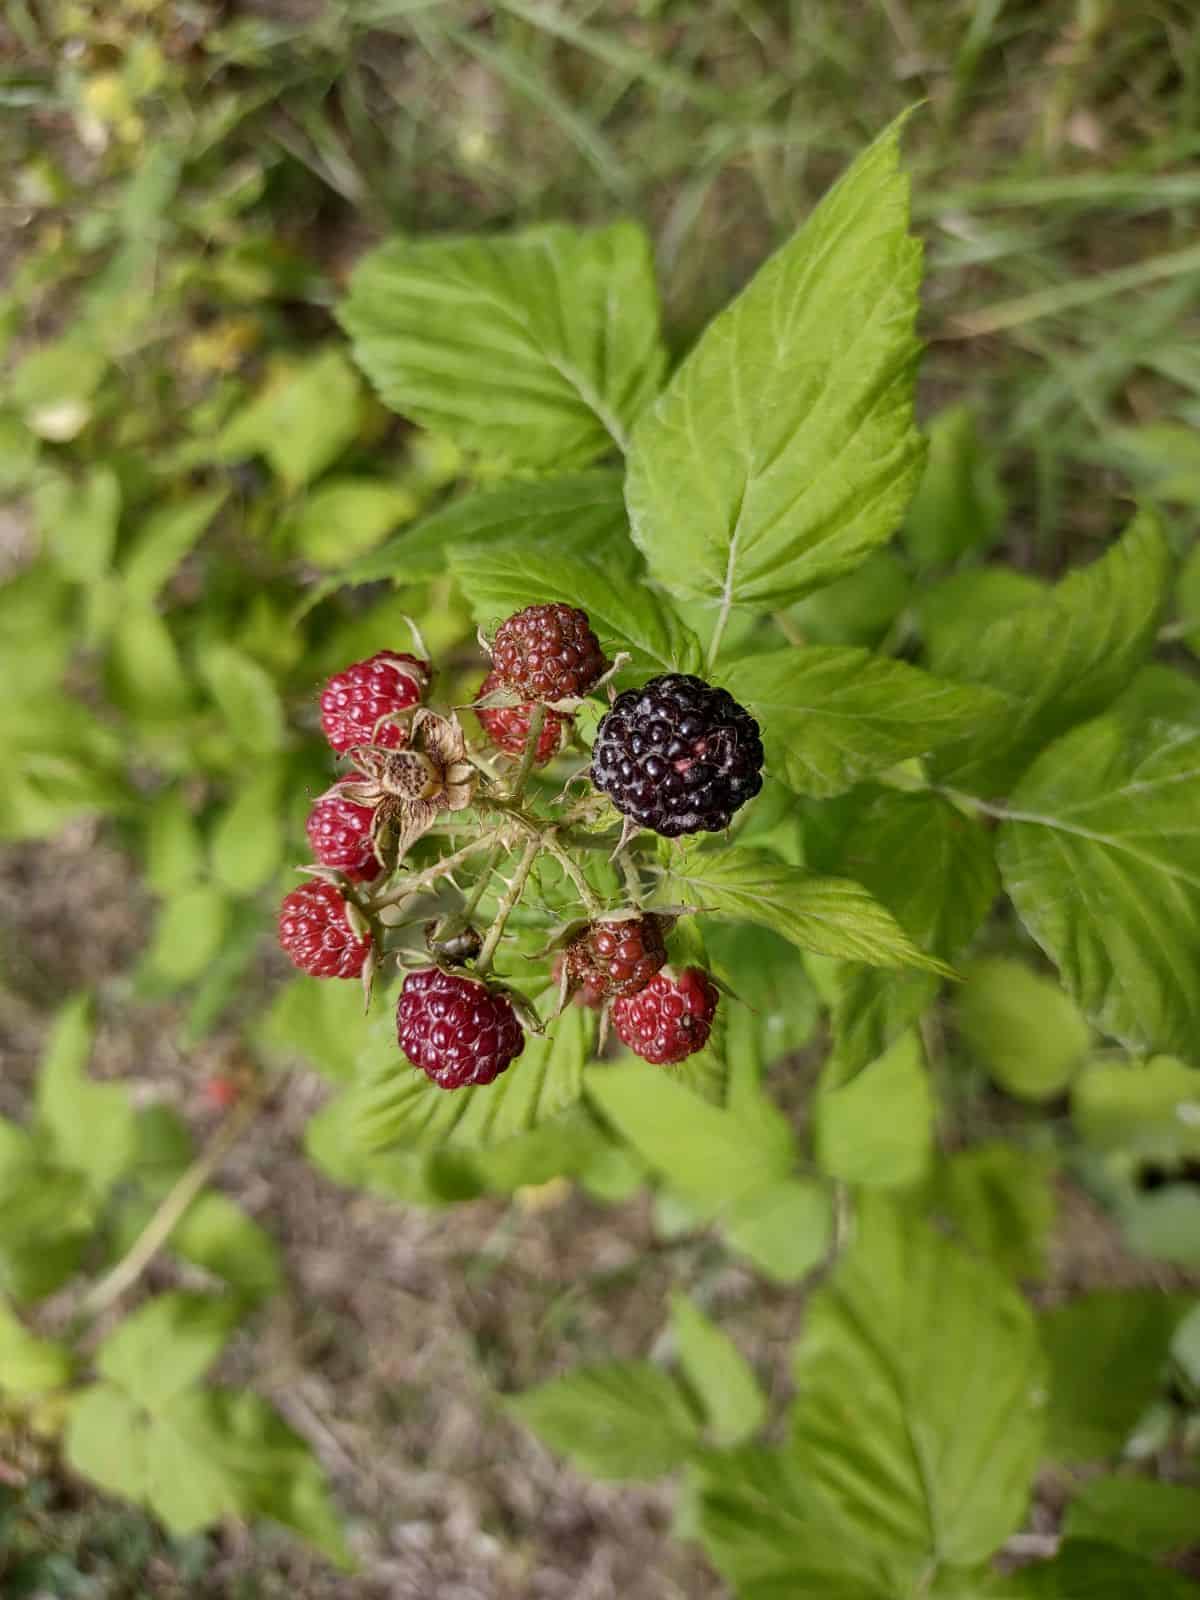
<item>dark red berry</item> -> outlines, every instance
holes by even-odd
[[[373,744],[389,749],[402,748],[408,741],[407,713],[420,703],[431,679],[431,664],[406,653],[383,651],[365,661],[355,662],[330,678],[321,695],[321,721],[328,743],[340,754],[358,745]]]
[[[316,862],[341,871],[351,880],[370,882],[383,870],[370,841],[374,812],[372,808],[358,804],[346,798],[337,785],[314,803],[307,820],[306,829]]]
[[[231,1109],[241,1097],[241,1085],[234,1079],[227,1076],[214,1074],[205,1079],[202,1086],[203,1101],[208,1108],[218,1111]]]
[[[598,726],[590,775],[596,786],[609,795],[617,809],[640,825],[667,837],[724,829],[741,806],[761,790],[763,753],[757,721],[725,691],[688,674],[667,674],[653,678],[641,688],[622,692]]]
[[[511,687],[532,700],[553,701],[584,696],[608,667],[585,611],[558,603],[531,606],[503,621],[492,644],[493,671]]]
[[[474,978],[430,968],[408,974],[396,1010],[398,1041],[408,1059],[442,1089],[490,1084],[524,1050],[525,1036],[509,999]]]
[[[573,982],[568,984],[568,989],[574,1002],[578,1006],[598,1010],[603,1007],[606,997],[604,993],[593,986],[586,976],[577,988]],[[553,979],[556,984],[561,984],[566,956],[565,951],[560,951],[554,959],[551,970]]]
[[[518,758],[523,755],[528,738],[533,705],[528,703],[513,706],[475,707],[476,715],[493,746],[505,754]],[[560,751],[568,736],[573,720],[570,716],[546,709],[533,765],[544,766]],[[491,671],[480,686],[478,698],[483,698],[494,691],[506,686],[498,672]]]
[[[639,993],[615,1000],[612,1010],[612,1020],[619,1039],[646,1061],[656,1064],[676,1063],[702,1049],[707,1042],[720,994],[703,969],[690,967],[674,979],[659,971]]]
[[[315,977],[353,978],[361,974],[369,953],[371,942],[369,933],[358,934],[351,923],[346,900],[333,885],[322,880],[313,880],[290,892],[281,904],[278,926],[280,943],[296,967]]]
[[[566,964],[571,987],[583,987],[603,998],[629,996],[644,988],[665,963],[667,956],[662,920],[652,914],[639,918],[593,922],[566,947]]]

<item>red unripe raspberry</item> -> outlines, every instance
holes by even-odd
[[[330,678],[321,695],[321,719],[326,738],[334,750],[340,754],[358,745],[373,744],[390,749],[401,748],[409,741],[406,721],[379,721],[411,710],[420,703],[431,679],[431,664],[406,653],[383,651],[365,661],[355,662]]]
[[[493,746],[507,755],[518,758],[523,755],[529,733],[533,705],[529,703],[504,707],[475,707],[476,715]],[[565,742],[573,721],[570,716],[546,709],[534,761],[535,766],[544,766],[557,754]],[[498,672],[491,671],[479,688],[478,699],[506,686]]]
[[[511,687],[533,700],[550,701],[584,696],[608,667],[585,611],[560,604],[531,605],[502,623],[492,645],[493,671]]]
[[[489,1084],[524,1050],[525,1036],[510,1001],[474,978],[430,968],[408,974],[397,1008],[398,1041],[408,1059],[442,1089]]]
[[[602,1009],[606,997],[603,991],[594,987],[588,978],[584,977],[577,988],[572,981],[568,986],[569,990],[573,990],[572,999],[576,1005],[596,1010]],[[552,963],[552,976],[556,984],[561,982],[566,953],[561,950]]]
[[[321,880],[312,880],[290,892],[281,904],[278,923],[280,943],[296,967],[312,976],[350,978],[361,975],[372,942],[368,933],[360,937],[351,925],[345,899],[333,885]]]
[[[371,830],[374,813],[372,808],[349,801],[336,786],[314,803],[306,823],[306,830],[316,861],[322,865],[339,870],[353,881],[371,882],[382,869],[371,844]]]
[[[612,1010],[612,1020],[619,1039],[646,1061],[656,1064],[676,1063],[702,1049],[707,1042],[720,994],[705,972],[698,968],[686,968],[675,980],[660,972],[637,994],[615,1000]]]
[[[666,962],[667,954],[661,918],[650,914],[640,918],[593,922],[566,947],[567,972],[572,987],[581,986],[605,998],[631,996],[643,989]]]

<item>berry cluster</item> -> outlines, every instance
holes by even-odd
[[[456,718],[424,705],[433,676],[429,660],[385,650],[334,675],[321,693],[321,723],[329,746],[351,765],[312,806],[306,828],[315,859],[310,879],[285,897],[279,915],[279,941],[297,968],[316,977],[370,978],[381,958],[408,959],[388,906],[409,905],[450,875],[454,860],[417,870],[406,859],[411,846],[445,814],[475,806],[477,844],[456,849],[453,860],[491,844],[495,856],[518,849],[522,862],[485,938],[470,920],[480,889],[458,910],[428,924],[420,966],[407,971],[397,1007],[397,1038],[405,1057],[442,1089],[490,1084],[521,1055],[526,1040],[519,1014],[529,1003],[490,976],[490,961],[537,856],[545,848],[570,870],[590,917],[564,935],[554,969],[563,993],[603,1011],[624,1044],[651,1063],[675,1063],[705,1047],[719,993],[702,969],[668,967],[667,937],[674,918],[638,910],[604,910],[558,840],[565,824],[534,819],[521,795],[529,770],[552,762],[572,736],[577,705],[611,670],[584,612],[563,604],[531,606],[502,622],[493,639],[491,668],[479,689],[474,710],[491,749],[511,759],[502,776],[469,750]],[[762,746],[755,721],[726,692],[687,674],[666,674],[616,696],[597,733],[590,769],[592,781],[627,819],[621,849],[635,824],[670,837],[727,826],[735,811],[761,788]],[[595,819],[594,800],[566,818]]]

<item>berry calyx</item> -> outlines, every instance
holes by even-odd
[[[690,967],[675,977],[659,971],[639,993],[615,1000],[612,1009],[612,1019],[615,1030],[624,1044],[645,1060],[654,1064],[674,1064],[701,1050],[707,1042],[720,994],[703,969]]]
[[[406,653],[383,651],[366,660],[351,664],[329,679],[320,697],[322,728],[330,745],[339,755],[358,745],[374,745],[388,749],[403,748],[409,740],[407,713],[421,703],[432,676],[431,664]]]
[[[519,759],[523,754],[529,737],[533,703],[509,706],[474,706],[475,713],[491,744],[502,753]],[[569,735],[573,720],[571,716],[546,709],[534,759],[534,766],[543,767],[559,752]],[[485,678],[478,692],[479,699],[507,686],[499,673],[493,670]]]
[[[640,688],[620,693],[599,725],[593,749],[592,782],[609,796],[618,810],[637,824],[667,837],[726,828],[735,812],[761,789],[763,752],[757,721],[725,691],[689,674],[674,673],[657,676]]]
[[[338,784],[316,800],[308,816],[306,830],[316,861],[320,864],[340,871],[353,881],[369,882],[374,880],[382,869],[372,844],[373,808],[353,802],[342,791],[342,785]]]
[[[509,999],[480,981],[461,974],[430,968],[408,974],[396,1009],[399,1045],[410,1062],[442,1089],[491,1084],[524,1050],[525,1036]]]
[[[569,988],[581,988],[604,999],[634,995],[646,986],[667,960],[663,920],[652,914],[637,918],[593,922],[566,946],[565,959]]]
[[[299,886],[285,897],[280,908],[278,924],[279,942],[295,966],[314,977],[354,978],[361,975],[371,950],[372,941],[369,932],[358,932],[352,921],[348,902],[332,884],[318,879]]]
[[[584,610],[560,604],[532,605],[503,621],[492,643],[493,670],[504,683],[531,700],[551,702],[585,696],[609,666]]]

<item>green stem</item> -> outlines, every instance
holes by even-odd
[[[522,794],[536,758],[537,750],[545,720],[546,707],[540,703],[534,705],[531,715],[528,733],[520,764],[515,774],[508,798],[515,800]]]
[[[172,1233],[226,1155],[257,1114],[262,1098],[262,1091],[249,1095],[236,1107],[216,1131],[205,1150],[189,1166],[174,1184],[126,1254],[107,1275],[97,1282],[83,1300],[81,1310],[93,1317],[106,1309],[137,1281],[169,1239]]]
[[[508,920],[522,893],[536,859],[542,848],[543,840],[536,835],[530,837],[506,891],[498,904],[495,916],[475,965],[476,976],[484,977],[490,971],[493,959]]]
[[[591,888],[579,867],[557,841],[552,833],[547,833],[542,840],[542,847],[562,868],[571,881],[590,915],[594,917],[604,912],[602,903]]]
[[[376,898],[367,900],[366,909],[377,910],[385,906],[398,904],[430,887],[477,851],[490,845],[498,852],[503,847],[495,843],[494,834],[487,833],[477,837],[448,856],[442,858],[423,871],[407,878]]]
[[[640,910],[642,906],[643,887],[637,865],[629,854],[625,851],[620,851],[618,858],[626,889],[633,905]]]
[[[460,915],[464,923],[469,922],[489,883],[492,875],[504,851],[504,845],[497,841],[493,847],[466,902],[461,910]]]

